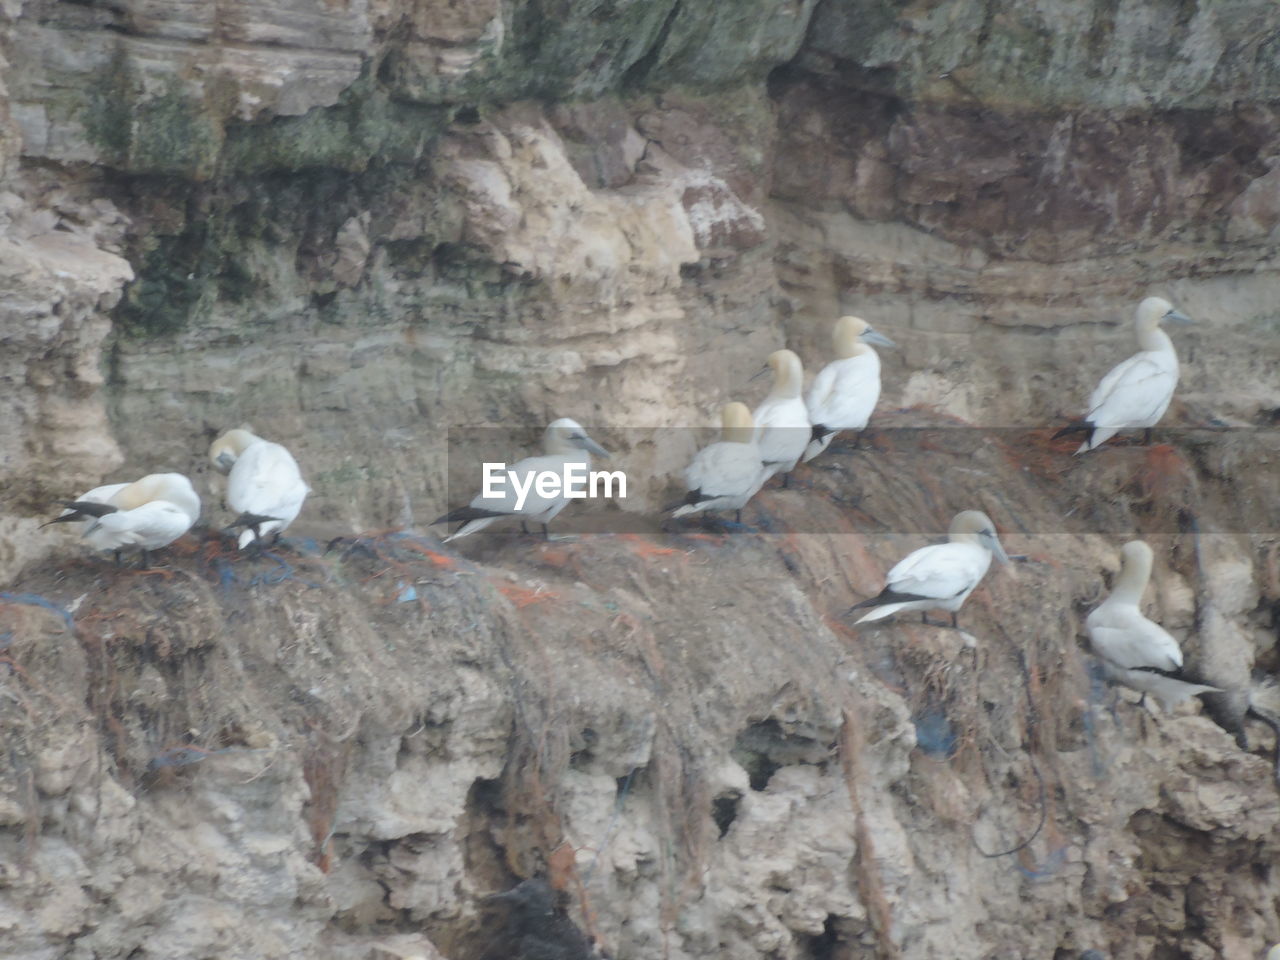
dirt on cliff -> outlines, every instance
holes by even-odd
[[[1116,446],[1076,460],[1044,431],[994,435],[923,410],[886,414],[860,450],[832,451],[749,505],[741,532],[691,526],[639,533],[584,533],[561,543],[496,532],[449,545],[410,531],[293,541],[254,560],[208,530],[184,537],[154,571],[119,570],[73,550],[29,570],[0,598],[6,684],[6,905],[12,956],[142,956],[373,957],[432,946],[451,960],[480,957],[489,941],[479,898],[537,874],[572,895],[577,922],[614,957],[1050,956],[1095,946],[1120,959],[1163,954],[1244,956],[1272,932],[1278,806],[1267,727],[1247,724],[1251,752],[1236,745],[1244,708],[1226,703],[1217,713],[1231,734],[1191,705],[1168,716],[1095,679],[1078,636],[1079,617],[1101,594],[1123,538],[1144,535],[1159,556],[1152,614],[1182,639],[1191,666],[1238,696],[1239,638],[1204,631],[1205,605],[1229,602],[1215,578],[1231,577],[1244,608],[1226,608],[1259,668],[1270,664],[1280,536],[1234,531],[1242,506],[1278,503],[1261,475],[1225,481],[1208,467],[1230,459],[1234,436],[1200,448]],[[969,507],[988,511],[1015,563],[994,570],[962,611],[959,632],[909,620],[853,629],[846,608],[880,589],[887,566]]]
[[[1074,960],[1087,948],[1114,960],[1254,960],[1280,936],[1274,734],[1248,716],[1249,698],[1280,670],[1280,475],[1277,458],[1280,6],[1272,2],[753,0],[73,3],[0,3],[0,956],[24,960],[487,960],[502,944],[483,897],[537,875],[570,901],[574,919],[613,960],[849,960],[854,957]],[[657,512],[723,402],[762,395],[749,378],[773,349],[792,347],[812,372],[827,359],[833,319],[863,315],[899,345],[882,353],[884,392],[863,450],[833,450],[751,503],[742,528],[665,523]],[[163,470],[191,475],[212,528],[225,521],[207,442],[240,422],[290,446],[313,490],[288,545],[251,558],[203,525],[174,545],[154,572],[114,569],[48,520],[50,505],[96,485]],[[624,501],[565,511],[554,543],[498,531],[443,545],[426,524],[470,495],[473,463],[534,448],[546,423],[568,414],[588,426],[632,475]],[[1098,679],[1078,635],[1081,616],[1108,590],[1122,542],[1138,535],[1158,557],[1145,609],[1183,644],[1189,669],[1222,690],[1167,714]],[[1081,457],[1049,438],[1110,366],[1133,351],[1132,306],[1157,293],[1198,321],[1174,335],[1182,379],[1152,446],[1121,444]],[[973,507],[992,516],[1015,563],[991,570],[951,630],[905,620],[853,629],[848,606],[878,591],[889,566]]]

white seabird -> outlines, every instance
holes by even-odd
[[[1088,411],[1081,420],[1074,422],[1056,433],[1053,439],[1073,433],[1086,432],[1091,434],[1075,453],[1082,453],[1096,448],[1122,429],[1144,428],[1149,443],[1152,427],[1158,423],[1170,404],[1179,376],[1178,359],[1171,340],[1159,327],[1161,320],[1191,322],[1189,318],[1175,310],[1169,302],[1157,297],[1148,297],[1139,304],[1135,313],[1134,327],[1140,351],[1113,368],[1101,381],[1090,397]]]
[[[923,547],[910,554],[890,570],[884,590],[877,596],[854,605],[851,610],[869,607],[875,608],[854,623],[878,620],[899,612],[920,610],[922,622],[929,623],[924,610],[941,609],[951,612],[951,627],[957,627],[956,613],[987,572],[993,555],[1003,563],[1007,563],[1009,559],[998,539],[992,521],[982,512],[969,510],[957,514],[949,527],[949,542]]]
[[[539,474],[552,473],[563,478],[569,465],[579,465],[586,471],[590,471],[592,454],[608,458],[609,453],[589,437],[581,425],[569,418],[560,418],[549,425],[544,432],[544,455],[526,458],[507,468],[509,475],[503,485],[503,492],[487,498],[482,492],[468,504],[436,519],[431,525],[462,521],[462,526],[442,542],[447,542],[477,532],[501,518],[511,516],[520,517],[523,525],[527,519],[542,523],[544,538],[549,539],[548,524],[572,499],[562,484],[552,496],[544,496],[537,491],[535,479]],[[523,502],[519,502],[516,485],[527,492]]]
[[[741,402],[732,402],[723,406],[721,439],[698,451],[685,471],[687,495],[676,507],[672,516],[678,517],[706,510],[734,510],[737,522],[741,522],[741,509],[759,490],[767,477],[755,439],[755,432],[750,410]]]
[[[83,533],[83,538],[95,549],[113,551],[118,565],[124,548],[134,546],[141,548],[143,566],[149,566],[148,551],[166,546],[187,532],[199,517],[201,508],[200,500],[188,478],[179,473],[150,474],[130,484],[109,485],[89,491],[84,500],[63,501],[68,510],[54,522],[93,518]]]
[[[767,361],[767,369],[756,375],[761,376],[769,369],[773,371],[774,382],[771,391],[752,414],[757,440],[765,470],[765,482],[776,473],[784,473],[783,486],[787,485],[789,474],[804,452],[812,433],[807,409],[801,397],[803,374],[800,358],[793,352],[783,348],[771,354]]]
[[[310,489],[302,478],[298,464],[290,452],[282,445],[262,439],[245,428],[228,430],[211,445],[209,456],[215,467],[228,476],[225,503],[238,514],[228,529],[244,527],[238,538],[239,549],[243,549],[255,541],[260,543],[273,532],[276,540],[298,515]]]
[[[834,352],[837,358],[823,368],[812,383],[806,399],[809,420],[812,424],[811,438],[802,457],[805,463],[827,449],[837,433],[843,430],[863,431],[881,393],[880,358],[870,344],[894,348],[893,341],[873,329],[866,321],[854,316],[844,316],[836,322],[833,332]]]
[[[1168,711],[1191,696],[1207,692],[1219,692],[1218,688],[1191,682],[1180,675],[1184,657],[1177,641],[1162,628],[1142,614],[1139,605],[1151,574],[1153,555],[1151,548],[1143,541],[1131,541],[1121,548],[1122,566],[1109,597],[1088,615],[1084,624],[1093,650],[1108,677],[1139,691],[1155,694]]]

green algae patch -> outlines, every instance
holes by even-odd
[[[296,171],[319,167],[360,173],[375,159],[384,163],[404,163],[417,161],[450,120],[449,108],[397,101],[364,78],[345,91],[337,105],[325,108],[317,107],[298,117],[277,117],[265,123],[239,123],[228,126],[222,161],[222,173],[230,175]]]
[[[634,65],[627,74],[627,86],[661,89],[679,85],[695,92],[707,92],[762,80],[770,70],[794,58],[802,43],[817,0],[800,0],[796,3],[782,5],[766,0],[740,0],[734,3],[688,0],[674,5],[660,35],[643,62]]]
[[[96,82],[88,86],[88,102],[83,115],[83,122],[88,140],[102,152],[102,163],[121,168],[126,164],[132,139],[133,107],[131,92],[134,86],[128,59],[122,50],[117,50]]]
[[[544,0],[525,0],[506,5],[504,32],[477,35],[471,43],[475,59],[461,76],[443,76],[430,57],[414,56],[409,48],[391,48],[379,69],[379,77],[397,96],[422,103],[445,104],[501,103],[516,100],[588,100],[629,90],[662,89],[679,84],[702,92],[761,78],[771,69],[793,57],[803,41],[816,0],[805,0],[781,6],[769,0],[607,0],[597,3],[549,3]]]
[[[131,173],[185,177],[197,180],[209,179],[216,170],[223,137],[221,123],[196,91],[173,75],[147,80],[135,71],[123,49],[112,56],[93,84],[89,85],[82,118],[88,140],[101,151],[102,163]]]
[[[169,78],[161,94],[146,99],[137,104],[133,127],[129,166],[138,172],[179,174],[184,173],[197,180],[207,179],[215,172],[223,133],[218,122],[201,101],[186,94],[177,78]]]
[[[216,238],[217,225],[200,219],[175,237],[152,237],[139,258],[134,258],[136,278],[127,288],[113,314],[116,328],[128,336],[164,336],[176,333],[187,327],[194,316],[217,296],[216,283],[213,278],[220,268],[224,250]]]
[[[149,211],[150,224],[139,232],[128,257],[136,273],[112,315],[118,331],[129,337],[165,337],[216,318],[221,322],[229,315],[261,318],[297,308],[316,295],[337,290],[330,277],[334,237],[345,221],[370,208],[370,197],[404,197],[404,203],[420,203],[433,212],[423,229],[429,233],[400,251],[406,272],[430,273],[433,246],[459,232],[457,208],[425,189],[418,166],[375,163],[358,175],[326,167],[219,179],[193,190],[190,182],[179,178],[136,177],[126,181],[136,203],[127,205]]]

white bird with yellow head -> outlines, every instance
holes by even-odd
[[[143,568],[150,566],[149,551],[167,546],[187,532],[200,516],[201,502],[188,478],[180,473],[148,474],[133,483],[105,485],[89,491],[74,501],[61,501],[68,508],[50,523],[87,522],[82,538],[95,549],[114,552],[117,564],[121,563],[123,549],[137,547],[141,551]]]
[[[939,609],[951,612],[951,627],[957,627],[956,613],[986,574],[993,556],[1002,563],[1010,561],[998,539],[993,521],[981,511],[967,510],[956,515],[950,525],[948,542],[924,547],[912,552],[889,571],[885,588],[876,596],[855,605],[850,609],[873,608],[855,623],[878,620],[899,612],[920,611],[922,622],[929,623],[925,610]]]
[[[237,541],[241,550],[255,543],[261,545],[270,534],[276,541],[297,517],[311,489],[303,480],[297,461],[284,446],[261,438],[243,426],[225,432],[211,444],[209,455],[214,467],[228,476],[225,503],[238,514],[228,529],[243,527]]]
[[[844,316],[837,321],[833,330],[833,345],[835,358],[822,369],[812,383],[806,399],[812,434],[803,456],[805,463],[827,449],[838,432],[845,430],[862,431],[866,426],[881,394],[880,358],[871,344],[894,348],[894,342],[874,329],[863,319],[853,316]]]
[[[1159,422],[1170,405],[1179,377],[1179,362],[1172,341],[1158,326],[1165,320],[1189,324],[1190,319],[1176,310],[1168,301],[1158,297],[1147,297],[1137,306],[1134,319],[1134,331],[1140,350],[1107,373],[1092,393],[1086,415],[1058,431],[1052,439],[1075,433],[1087,433],[1088,437],[1076,453],[1092,451],[1121,430],[1143,428],[1149,443],[1152,428]]]
[[[767,476],[755,438],[755,431],[750,411],[742,402],[730,402],[722,408],[722,439],[700,450],[685,471],[687,494],[683,500],[669,507],[677,517],[707,510],[734,510],[737,522],[741,522],[741,509],[759,491]]]

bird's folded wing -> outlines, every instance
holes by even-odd
[[[104,532],[123,545],[151,543],[177,537],[191,527],[191,521],[187,514],[175,505],[154,501],[131,510],[108,514],[97,521],[85,534]]]
[[[880,385],[876,368],[867,361],[872,358],[860,357],[847,358],[833,363],[823,370],[824,375],[829,369],[833,374],[828,392],[820,404],[821,416],[811,408],[811,420],[836,428],[865,423],[879,397]],[[817,393],[818,384],[816,380],[810,397]]]
[[[499,513],[535,516],[564,501],[562,495],[542,496],[537,491],[536,477],[542,473],[553,473],[563,478],[567,459],[560,455],[544,455],[524,459],[507,467],[507,471],[515,477],[521,489],[527,491],[523,502],[517,511],[516,483],[506,473],[500,474],[501,482],[495,484],[496,495],[487,497],[482,493],[471,500],[470,506]]]
[[[838,367],[836,363],[831,363],[824,367],[814,379],[807,396],[807,407],[809,411],[811,421],[815,423],[823,423],[823,416],[827,411],[835,396],[838,377]]]
[[[757,450],[753,444],[721,442],[703,449],[686,470],[686,482],[688,489],[701,490],[704,499],[728,496],[740,496],[749,493],[759,477],[763,467]]]
[[[1152,419],[1167,406],[1177,382],[1176,358],[1171,367],[1165,355],[1145,352],[1135,355],[1117,366],[1105,376],[1091,396],[1087,420],[1096,426],[1115,426]]]
[[[977,554],[962,544],[947,543],[926,547],[912,553],[891,570],[887,579],[888,587],[895,592],[942,599],[953,597],[974,585],[980,573]]]
[[[1089,632],[1095,653],[1118,666],[1130,669],[1150,668],[1167,671],[1177,671],[1182,665],[1183,660],[1181,651],[1176,641],[1161,628],[1149,621],[1118,626],[1094,623],[1089,625]]]

